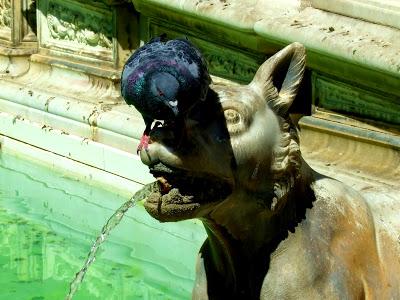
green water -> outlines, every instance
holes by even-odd
[[[53,171],[26,161],[9,156],[0,155],[0,299],[30,300],[49,299],[64,299],[69,290],[69,283],[81,267],[94,240],[109,217],[127,199],[104,188],[96,187],[72,177],[68,174]],[[179,223],[161,224],[149,217],[140,204],[128,211],[125,217],[112,233],[108,241],[102,245],[97,255],[96,260],[87,273],[84,281],[73,299],[190,299],[194,276],[194,269],[196,254],[204,238],[204,233],[199,224],[193,221]]]

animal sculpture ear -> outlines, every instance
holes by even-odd
[[[298,91],[299,86],[303,78],[305,67],[305,59],[306,57],[304,45],[296,42],[289,45],[271,57],[264,63],[259,68],[255,75],[253,81],[249,84],[258,91],[270,104],[273,109],[280,115],[285,115],[288,111]]]

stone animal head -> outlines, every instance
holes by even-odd
[[[288,113],[302,79],[305,67],[305,50],[301,44],[293,43],[268,59],[258,70],[250,84],[246,85],[227,84],[222,82],[213,84],[206,101],[193,108],[185,120],[174,127],[160,126],[152,130],[149,149],[140,153],[141,159],[159,181],[161,188],[149,198],[145,205],[150,214],[161,221],[174,221],[191,218],[206,218],[210,216],[223,222],[233,222],[237,219],[250,215],[261,206],[264,214],[273,214],[284,202],[285,196],[293,185],[301,166],[301,160],[297,132],[290,120]],[[248,198],[259,199],[246,204],[246,210],[240,202],[249,202]],[[226,215],[232,212],[233,220],[227,221]]]

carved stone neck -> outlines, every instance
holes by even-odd
[[[208,235],[208,239],[201,252],[204,258],[209,286],[209,294],[214,295],[216,300],[220,296],[227,296],[226,291],[230,290],[232,295],[239,295],[244,299],[258,299],[263,279],[268,270],[270,254],[275,250],[279,243],[287,237],[289,231],[293,232],[298,223],[304,218],[306,209],[312,206],[313,192],[310,185],[313,177],[308,166],[303,163],[302,174],[298,178],[293,188],[287,195],[287,199],[280,199],[286,202],[279,210],[272,212],[267,204],[262,208],[263,203],[269,203],[263,199],[258,199],[256,194],[251,195],[247,192],[243,192],[233,195],[213,211],[206,219],[202,219]],[[246,205],[240,205],[240,201],[248,201]],[[249,201],[254,202],[250,206]]]

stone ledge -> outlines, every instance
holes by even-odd
[[[82,102],[105,104],[117,104],[123,102],[119,90],[119,83],[106,78],[68,68],[64,65],[39,63],[30,61],[25,67],[24,71],[15,76],[11,73],[1,77],[1,84],[6,87],[0,91],[3,95],[10,94],[7,96],[2,96],[11,101],[23,101],[18,99],[22,91],[31,93],[34,89],[45,95],[50,94],[55,94],[61,97],[73,98]],[[15,60],[12,56],[9,63],[12,68],[12,62]],[[10,88],[6,88],[8,85]]]
[[[391,131],[376,127],[339,114],[317,110],[318,111],[311,116],[304,117],[301,121],[301,126],[309,128],[312,127],[318,130],[330,131],[336,135],[348,136],[352,139],[366,143],[369,143],[377,145],[381,147],[386,147],[400,152],[400,137],[399,132],[395,130]]]
[[[108,64],[98,59],[90,59],[91,64],[86,61],[90,60],[80,61],[75,58],[77,57],[67,57],[67,55],[63,56],[65,57],[60,56],[44,55],[42,50],[42,54],[34,54],[30,57],[30,61],[61,68],[67,69],[86,74],[100,77],[105,79],[109,79],[110,81],[115,83],[120,81],[120,71],[113,68],[111,64]]]
[[[161,20],[165,23],[175,24],[186,27],[188,31],[197,30],[203,34],[209,34],[208,38],[218,43],[222,41],[228,45],[235,45],[250,50],[268,54],[291,42],[298,41],[306,46],[308,53],[308,66],[314,70],[318,70],[330,75],[342,77],[349,82],[355,82],[397,95],[400,76],[400,62],[398,58],[400,54],[400,30],[359,20],[309,7],[302,9],[300,1],[288,0],[281,2],[269,0],[259,1],[241,1],[239,5],[236,1],[199,1],[133,0],[136,9],[144,16]],[[232,34],[231,29],[236,30],[236,35]],[[221,5],[227,8],[221,10]],[[250,15],[244,12],[254,12]]]
[[[8,46],[6,41],[2,41],[2,45],[0,45],[0,55],[5,56],[29,56],[38,52],[36,44],[35,47],[29,46],[31,47],[25,46],[27,47],[17,47],[19,48],[14,47],[11,43]]]
[[[27,160],[39,165],[42,165],[48,169],[58,172],[62,171],[66,176],[71,177],[81,182],[83,182],[91,186],[98,186],[102,188],[116,193],[124,197],[128,198],[136,191],[143,186],[142,185],[132,180],[127,179],[81,163],[76,161],[49,151],[41,149],[5,136],[0,134],[1,153],[14,156],[23,160]]]
[[[311,0],[312,7],[318,8],[340,14],[361,19],[372,22],[395,27],[400,28],[400,2],[395,0],[332,0],[328,1],[324,0]]]
[[[0,111],[12,115],[15,120],[28,120],[47,130],[59,130],[61,134],[69,134],[117,148],[132,154],[134,154],[137,146],[137,141],[141,136],[144,124],[140,115],[135,109],[121,104],[101,104],[89,103],[65,96],[61,96],[50,92],[44,92],[32,87],[21,86],[16,84],[3,84],[5,88],[0,90]],[[3,134],[7,135],[6,130]],[[14,130],[11,126],[10,130]]]
[[[398,88],[400,80],[400,63],[399,59],[400,51],[400,30],[355,19],[311,8],[307,8],[295,15],[287,16],[278,16],[274,18],[261,20],[255,24],[254,29],[261,36],[280,44],[284,44],[296,41],[303,43],[307,49],[309,67],[344,79],[351,82],[358,82],[372,88],[385,91],[398,95]]]
[[[344,174],[348,177],[352,177],[359,181],[373,182],[374,185],[383,185],[395,187],[399,187],[400,169],[400,135],[395,133],[377,128],[340,115],[323,112],[317,112],[311,117],[305,117],[300,121],[302,153],[306,160],[311,162],[318,170],[331,176],[337,179],[337,174]]]
[[[117,146],[112,147],[100,142],[96,142],[88,138],[83,137],[79,135],[74,135],[66,131],[51,127],[45,124],[47,122],[34,122],[17,115],[8,113],[0,112],[0,135],[19,141],[24,143],[62,156],[121,177],[143,184],[153,181],[154,179],[148,172],[147,168],[141,162],[138,155],[121,150]],[[132,152],[135,152],[138,141],[134,139],[125,139],[125,143],[131,141],[133,146]],[[107,140],[112,140],[112,136],[108,133]],[[90,126],[82,124],[79,126],[88,128]],[[53,116],[45,116],[49,119]],[[120,141],[119,145],[125,144]]]
[[[254,23],[259,19],[262,9],[256,10],[254,4],[261,1],[253,1],[249,0],[241,1],[220,1],[216,0],[206,1],[155,0],[133,0],[135,8],[140,12],[144,11],[153,15],[160,14],[159,16],[166,14],[170,11],[178,13],[182,15],[182,17],[190,17],[202,20],[202,21],[209,22],[242,32],[247,32],[254,33],[253,28]]]

